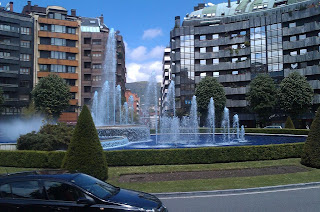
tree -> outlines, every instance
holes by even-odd
[[[69,107],[69,101],[71,98],[70,91],[69,87],[64,80],[57,75],[51,74],[48,76],[40,79],[38,83],[33,90],[32,93],[33,98],[36,110],[43,113],[48,117],[52,116],[55,120],[61,115],[62,111]]]
[[[285,128],[290,129],[295,129],[295,127],[291,118],[289,117],[291,116],[288,116],[285,124]]]
[[[26,118],[30,118],[37,114],[37,112],[33,101],[31,101],[28,107],[26,107],[22,108],[22,115]]]
[[[64,123],[53,124],[47,124],[41,127],[41,128],[38,133],[34,132],[34,131],[25,135],[21,135],[17,141],[17,148],[20,150],[33,150],[48,151],[61,150],[65,150],[67,149],[73,134],[73,127],[69,127]]]
[[[224,90],[222,85],[218,82],[216,78],[210,77],[206,77],[202,80],[201,80],[196,89],[195,94],[197,96],[197,100],[198,110],[201,114],[201,124],[205,123],[205,119],[207,115],[208,105],[210,101],[210,98],[213,97],[215,105],[216,114],[216,118],[218,122],[220,121],[222,113],[226,104],[226,98]]]
[[[304,146],[302,155],[301,160],[302,164],[307,166],[316,168],[320,168],[320,118],[320,106],[317,111],[316,115],[311,125],[310,131],[307,139]]]
[[[79,171],[93,176],[102,180],[107,179],[108,174],[106,158],[99,139],[97,131],[94,124],[89,110],[87,106],[85,105],[82,110],[75,128],[74,133],[65,156],[63,160],[62,168],[72,171]]]
[[[311,105],[313,96],[313,90],[311,86],[307,81],[305,77],[296,72],[289,74],[289,77],[284,78],[280,84],[279,93],[278,92],[279,105],[282,110],[292,118],[293,118],[294,123],[299,115],[302,114],[308,110]]]
[[[266,123],[269,119],[273,112],[274,107],[276,103],[277,95],[277,90],[275,84],[273,80],[269,75],[265,74],[260,74],[250,82],[250,89],[248,93],[247,94],[247,99],[249,102],[250,107],[258,116],[260,124],[260,126],[266,125]]]

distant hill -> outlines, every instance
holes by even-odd
[[[126,89],[130,89],[132,93],[136,93],[140,98],[140,103],[141,105],[144,104],[145,101],[144,96],[147,90],[148,84],[148,82],[146,81],[139,81],[141,82],[126,83]],[[159,82],[157,87],[158,93],[158,97],[160,97],[161,82],[160,84]]]

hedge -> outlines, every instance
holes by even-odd
[[[109,166],[131,166],[154,165],[172,165],[195,164],[205,164],[231,162],[236,162],[262,160],[270,160],[290,158],[297,158],[301,157],[303,147],[305,143],[294,143],[292,144],[284,144],[270,145],[252,146],[220,147],[191,148],[177,149],[159,149],[137,150],[129,150],[107,151],[105,153]],[[32,151],[0,151],[0,166],[34,168],[60,168],[65,152],[59,151],[54,152]]]
[[[283,134],[302,135],[308,135],[308,134],[310,130],[306,129],[276,129],[266,128],[268,129],[262,128],[245,128],[245,132],[248,133],[254,133],[273,134]],[[199,128],[199,132],[202,133],[206,133],[208,132],[208,128]],[[216,128],[216,133],[221,133],[222,131],[222,129],[220,128]],[[155,130],[151,128],[150,132],[151,134],[155,134]],[[159,134],[159,131],[158,132]]]

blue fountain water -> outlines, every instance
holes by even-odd
[[[208,142],[211,143],[209,142],[215,143],[215,110],[214,101],[212,97],[211,96],[210,101],[208,107],[207,123],[207,127],[209,128],[208,132],[209,134],[211,130],[212,136],[211,140],[209,137]]]

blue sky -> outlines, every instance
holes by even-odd
[[[32,0],[32,5],[38,4],[40,6],[57,5],[65,7],[70,12],[71,9],[76,9],[79,16],[90,17],[96,17],[102,14],[104,15],[105,24],[109,27],[120,31],[124,38],[126,45],[126,54],[127,82],[142,81],[147,80],[152,71],[157,72],[157,80],[161,81],[162,58],[164,46],[169,45],[170,36],[170,30],[173,29],[175,16],[181,16],[181,20],[188,13],[193,12],[193,7],[200,3],[205,2],[204,0],[161,0],[157,1],[153,0],[67,0]],[[14,12],[21,12],[24,5],[27,5],[27,0],[14,0]],[[4,7],[10,0],[0,1]],[[216,1],[207,1],[205,3],[211,2],[216,4],[221,2],[221,0]]]

